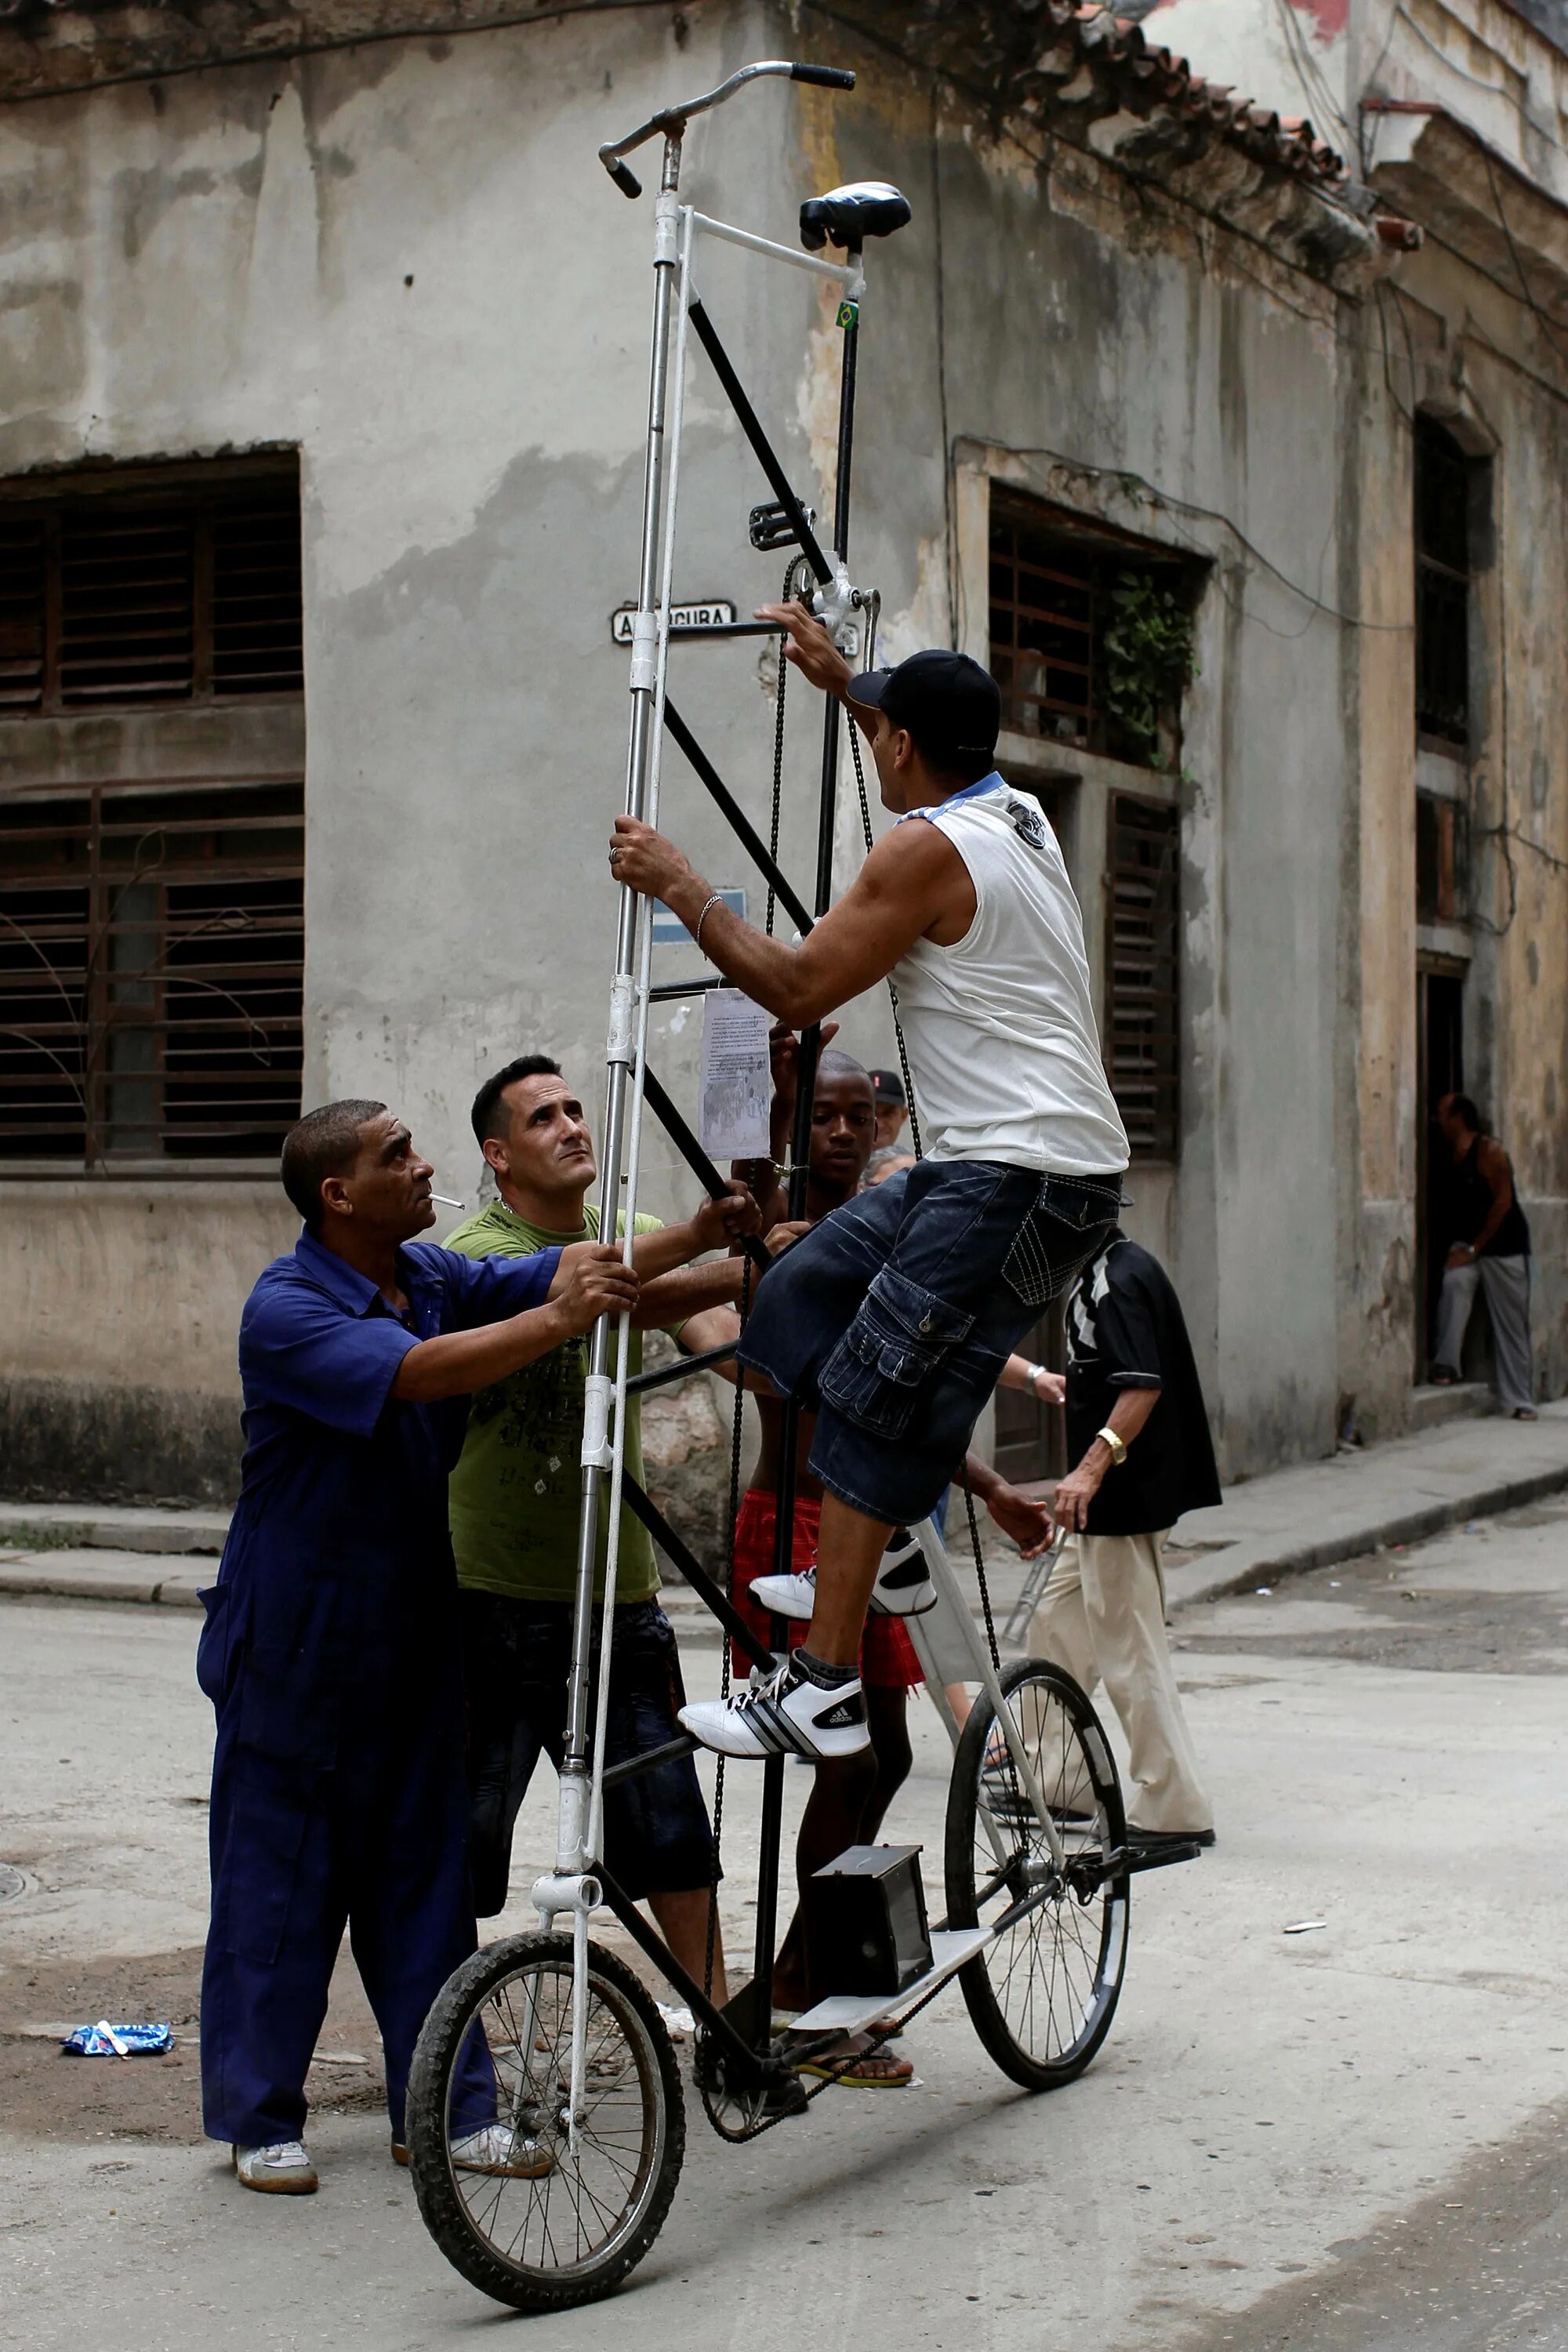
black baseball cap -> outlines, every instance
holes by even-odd
[[[868,1073],[874,1097],[878,1104],[894,1104],[907,1108],[907,1097],[900,1076],[897,1073],[883,1069],[872,1069]]]
[[[891,723],[907,730],[922,754],[936,765],[960,771],[976,766],[977,776],[992,762],[1001,722],[1001,696],[995,682],[981,666],[967,656],[942,649],[929,649],[911,656],[895,667],[864,673],[851,679],[847,692],[851,702],[882,709]]]

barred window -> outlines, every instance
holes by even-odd
[[[1092,524],[1020,493],[994,488],[991,499],[989,635],[990,666],[1002,692],[1005,730],[1156,769],[1173,765],[1180,754],[1180,699],[1192,663],[1192,614],[1202,567],[1170,551]]]
[[[299,493],[293,471],[214,482],[212,488],[78,486],[47,500],[0,500],[0,719],[300,693],[303,682]]]
[[[300,1109],[303,938],[302,626],[299,478],[292,456],[265,455],[210,463],[84,467],[69,475],[0,482],[0,1165],[43,1161],[59,1168],[248,1159],[274,1153]]]
[[[171,789],[119,788],[0,801],[0,1159],[37,1158],[82,1162],[273,1155],[300,1111],[303,920],[303,807],[300,783]]]
[[[1135,1160],[1167,1160],[1176,1157],[1179,1137],[1179,897],[1180,812],[1173,805],[1115,793],[1110,800],[1107,887],[1106,1052],[1110,1079]]]

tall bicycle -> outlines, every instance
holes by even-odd
[[[1125,1970],[1131,1872],[1117,1769],[1093,1708],[1068,1676],[1038,1660],[1003,1666],[975,1538],[987,1639],[981,1641],[934,1524],[917,1531],[942,1605],[967,1629],[979,1696],[960,1736],[928,1658],[927,1683],[955,1738],[943,1851],[944,1916],[929,1935],[930,1963],[895,1992],[833,1994],[775,2035],[771,1998],[781,1855],[784,1759],[764,1762],[752,1979],[722,2010],[681,1966],[601,1860],[605,1788],[693,1748],[686,1735],[644,1757],[605,1767],[608,1675],[590,1679],[597,1529],[607,1526],[601,1656],[609,1658],[622,1505],[629,1506],[754,1668],[770,1672],[775,1659],[625,1468],[623,1436],[630,1398],[717,1361],[728,1349],[630,1377],[624,1319],[612,1377],[610,1328],[602,1319],[591,1338],[582,1458],[583,1496],[555,1865],[532,1889],[541,1927],[483,1948],[452,1976],[426,2021],[409,2084],[407,2137],[419,2210],[441,2249],[472,2284],[519,2310],[555,2311],[604,2295],[647,2254],[667,2216],[684,2159],[685,2108],[676,2054],[658,2004],[636,1973],[590,1934],[595,1914],[611,1914],[699,2021],[693,2081],[710,2123],[725,2140],[746,2141],[804,2112],[833,2077],[805,2090],[796,2067],[855,2032],[887,2040],[956,1977],[984,2047],[1006,2075],[1033,2091],[1058,2087],[1084,2071],[1110,2031]],[[638,588],[632,625],[626,813],[657,824],[665,737],[673,740],[788,916],[804,931],[830,904],[841,712],[830,698],[824,718],[815,890],[810,908],[777,862],[778,758],[772,841],[763,842],[668,694],[681,423],[693,337],[735,415],[773,497],[751,513],[752,544],[783,550],[842,651],[868,656],[878,602],[848,571],[856,376],[867,239],[893,235],[910,216],[897,188],[856,183],[803,205],[798,249],[702,214],[679,195],[687,123],[767,78],[850,90],[855,76],[832,68],[770,60],[748,66],[703,96],[678,102],[598,152],[623,194],[642,194],[626,157],[651,138],[663,139],[654,222],[654,307]],[[695,254],[714,239],[833,286],[842,341],[835,512],[828,548],[788,478],[696,285]],[[652,984],[650,902],[622,887],[610,1004],[602,1191],[604,1231],[621,1212],[630,1255],[645,1108],[652,1111],[710,1192],[724,1183],[647,1061],[649,1004],[722,983]],[[803,1214],[818,1030],[803,1036],[790,1185],[790,1214]],[[795,1406],[784,1407],[776,1567],[791,1566]],[[714,621],[679,632],[679,642],[768,634],[767,623]],[[848,730],[868,840],[869,815],[853,727]]]

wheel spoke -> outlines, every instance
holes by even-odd
[[[492,1949],[512,1960],[444,2023],[440,2066],[446,2148],[431,2150],[427,2136],[415,2152],[422,2207],[444,2251],[477,2284],[527,2310],[586,2299],[622,2274],[657,2228],[672,2192],[683,2140],[669,2055],[650,2000],[620,1964],[592,1947],[585,2039],[585,2091],[574,2144],[564,2118],[570,2098],[574,1960],[567,1939],[544,1934]],[[485,2064],[494,2089],[494,2126],[552,2160],[541,2174],[466,2170],[452,2164],[451,2144],[477,2129]],[[434,2220],[426,2195],[433,2179],[442,2200]]]
[[[950,1808],[948,1913],[955,1923],[1003,1911],[1038,1890],[963,1977],[963,1990],[983,2037],[1004,2068],[1040,2088],[1068,2079],[1089,2062],[1107,2028],[1120,1991],[1124,1937],[1112,1942],[1125,1875],[1100,1875],[1085,1900],[1070,1883],[1042,1886],[1033,1874],[1051,1867],[1046,1826],[1035,1818],[1009,1744],[989,1714],[960,1750]],[[1113,1778],[1102,1783],[1083,1728],[1091,1719],[1087,1705],[1056,1672],[1033,1663],[1010,1671],[1003,1685],[1030,1773],[1057,1820],[1068,1857],[1121,1842],[1120,1800]],[[987,1816],[1005,1851],[999,1865]],[[1070,1812],[1088,1825],[1079,1830],[1061,1819]]]

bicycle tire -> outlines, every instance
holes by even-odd
[[[991,1748],[995,1717],[983,1689],[956,1749],[947,1807],[944,1862],[949,1927],[994,1923],[1015,1904],[1046,1889],[1045,1897],[960,1971],[960,1983],[974,2028],[989,2055],[1010,2079],[1033,2091],[1058,2089],[1083,2073],[1107,2037],[1125,1971],[1130,1907],[1124,1810],[1115,1765],[1092,1706],[1071,1677],[1045,1661],[1024,1660],[1005,1671],[1001,1685],[1029,1750],[1031,1768],[1048,1805],[1082,1822],[1063,1832],[1070,1876],[1049,1892],[1056,1873],[1046,1837],[1006,1750]]]
[[[619,1958],[592,1941],[588,1946],[591,2074],[577,2156],[571,2156],[564,2119],[569,2095],[573,1937],[542,1931],[502,1940],[476,1953],[448,1979],[428,2014],[416,2050],[408,2085],[406,2127],[410,2168],[421,2216],[442,2253],[469,2283],[499,2303],[529,2313],[560,2312],[604,2297],[645,2258],[665,2221],[679,2178],[685,2149],[685,2103],[674,2050],[654,1998]],[[555,2158],[548,2177],[523,2180],[469,2171],[453,2163],[449,2122],[454,2078],[479,2021],[500,2108],[504,2100],[513,2128]],[[602,2181],[632,2175],[625,2201],[597,2245],[582,2246],[584,2198],[593,2218],[605,2203],[585,2175],[591,2141]],[[639,2138],[636,2159],[596,2122],[614,2098],[615,2110],[637,2108]],[[553,2190],[559,2185],[562,2235],[574,2226],[577,2242],[572,2259],[560,2260],[550,2222]],[[504,2231],[498,2224],[508,2189],[518,2188]],[[529,2260],[531,2235],[553,2258]],[[497,2059],[498,2039],[516,2078]]]

